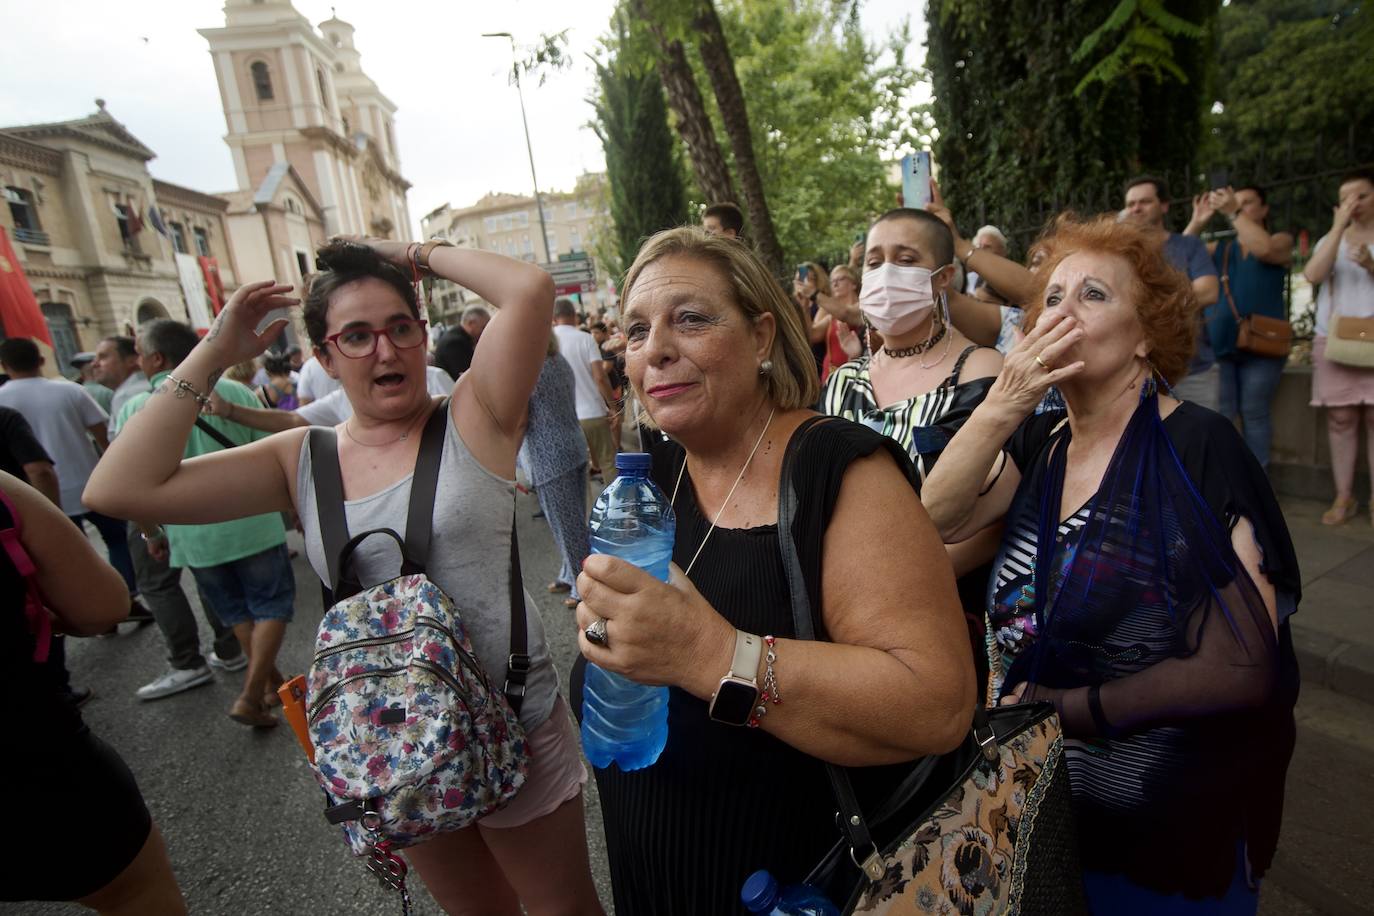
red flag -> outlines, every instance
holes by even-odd
[[[131,237],[137,235],[144,228],[144,222],[138,208],[133,202],[132,196],[125,208],[127,222],[128,232]]]
[[[219,274],[216,258],[199,255],[197,259],[202,271],[212,306],[212,314],[217,316],[224,306],[225,302],[223,284]]]
[[[46,321],[13,249],[6,230],[0,226],[0,316],[6,338],[30,338],[45,342],[51,351],[53,343]]]

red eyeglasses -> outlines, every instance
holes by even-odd
[[[359,359],[371,356],[375,351],[380,337],[385,336],[397,349],[411,349],[424,343],[427,323],[423,320],[406,318],[391,322],[382,328],[363,327],[353,327],[324,338],[326,344],[333,343],[341,354],[350,358]]]

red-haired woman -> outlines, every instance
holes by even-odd
[[[1284,775],[1292,747],[1296,674],[1287,622],[1299,598],[1299,577],[1291,541],[1265,475],[1235,429],[1217,413],[1160,394],[1156,381],[1181,378],[1191,357],[1196,304],[1185,279],[1167,265],[1157,243],[1130,225],[1105,220],[1062,224],[1050,241],[1023,340],[1008,355],[1001,375],[950,444],[923,488],[923,500],[946,541],[958,541],[1002,518],[1006,524],[989,591],[990,702],[1052,701],[1061,715],[1090,901],[1095,913],[1256,912],[1258,880],[1271,861],[1277,838]],[[1031,415],[1050,384],[1062,391],[1068,410]]]

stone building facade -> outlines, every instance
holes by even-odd
[[[325,234],[409,235],[410,220],[405,196],[410,184],[402,177],[394,123],[396,108],[362,69],[352,26],[336,17],[320,23],[318,32],[287,0],[225,0],[225,26],[199,30],[209,44],[228,126],[225,141],[231,151],[239,194],[251,192],[252,197],[235,201],[232,212],[266,194],[265,183],[281,181],[281,164],[288,163],[317,213],[292,214],[321,220]],[[274,239],[273,264],[294,260],[294,251],[286,236]],[[303,212],[312,209],[301,201]]]
[[[471,206],[456,209],[444,204],[420,219],[424,238],[444,238],[458,246],[483,249],[530,262],[545,263],[545,247],[539,240],[540,224],[533,196],[495,192],[487,194]],[[579,178],[573,191],[541,193],[548,239],[548,262],[594,251],[600,234],[610,228],[605,199],[605,173],[588,173]],[[445,281],[434,282],[432,310],[438,320],[452,323],[465,305],[483,303],[476,295]],[[603,298],[607,278],[597,270],[598,293],[582,296],[584,303],[598,306]]]
[[[103,101],[97,100],[97,111],[89,117],[68,121],[0,128],[0,182],[8,205],[0,209],[0,218],[51,331],[60,369],[73,352],[93,349],[98,340],[155,317],[193,318],[178,278],[177,245],[195,256],[212,259],[224,286],[232,290],[238,279],[225,219],[226,203],[214,197],[152,178],[146,165],[155,155],[106,110]]]

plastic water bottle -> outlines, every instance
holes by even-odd
[[[618,475],[597,500],[590,519],[591,551],[624,559],[664,582],[668,581],[675,534],[675,517],[669,500],[649,476],[651,457],[646,453],[620,453],[615,460]],[[607,768],[614,761],[624,772],[650,766],[657,760],[667,741],[668,688],[644,686],[588,663],[585,671],[582,734],[583,752],[596,768]]]
[[[768,870],[759,870],[752,874],[745,882],[741,890],[741,900],[751,913],[766,913],[775,916],[840,916],[840,910],[815,887],[805,884],[792,885],[780,888],[774,876]]]

